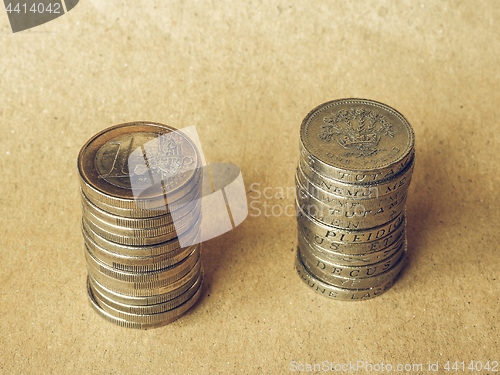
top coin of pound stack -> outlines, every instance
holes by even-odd
[[[114,126],[94,135],[81,149],[78,159],[83,215],[82,228],[88,272],[87,289],[91,304],[98,313],[106,319],[121,326],[146,329],[166,324],[181,316],[196,302],[201,292],[202,272],[198,240],[201,211],[199,201],[202,179],[200,157],[195,145],[187,136],[173,128],[161,124],[137,122]]]
[[[405,231],[405,204],[414,164],[414,133],[408,121],[398,112],[386,105],[374,101],[358,99],[344,99],[325,103],[312,110],[302,122],[300,133],[300,157],[295,180],[298,217],[298,243],[296,269],[302,280],[312,289],[325,296],[340,300],[362,300],[378,296],[392,286],[403,266],[407,247]]]

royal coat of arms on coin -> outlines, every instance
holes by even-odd
[[[347,110],[341,110],[332,116],[323,119],[322,131],[318,134],[318,138],[327,142],[336,141],[343,147],[348,150],[344,156],[354,156],[361,157],[373,155],[385,149],[378,148],[381,138],[387,136],[394,137],[394,131],[391,124],[382,115],[363,109],[351,109]]]

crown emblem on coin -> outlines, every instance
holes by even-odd
[[[328,142],[335,140],[343,147],[349,150],[348,155],[358,156],[359,157],[372,155],[380,151],[377,147],[382,137],[387,136],[394,137],[394,132],[391,125],[383,116],[364,109],[351,109],[349,110],[342,110],[330,117],[325,117],[322,121],[326,124],[321,127],[322,131],[318,134],[318,138]]]

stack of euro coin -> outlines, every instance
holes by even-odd
[[[391,107],[371,100],[355,99],[343,99],[325,103],[312,110],[302,122],[300,133],[300,157],[295,180],[298,229],[298,243],[295,264],[299,276],[313,290],[325,296],[340,300],[364,300],[380,295],[392,286],[403,266],[407,249],[405,207],[415,159],[413,130],[407,120]]]
[[[202,269],[200,257],[199,228],[201,217],[200,197],[202,181],[199,154],[195,145],[186,135],[166,125],[143,122],[135,122],[111,127],[93,136],[81,149],[78,160],[82,205],[82,228],[85,256],[88,270],[87,289],[91,304],[98,313],[106,319],[121,326],[144,329],[156,327],[169,323],[181,316],[195,304],[201,293],[202,281]]]

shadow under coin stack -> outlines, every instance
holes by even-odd
[[[414,164],[414,135],[411,126],[401,114],[386,105],[369,100],[355,99],[344,99],[325,103],[312,110],[302,122],[300,134],[301,153],[296,175],[296,184],[298,223],[298,242],[296,269],[300,277],[310,288],[327,297],[340,300],[365,300],[381,294],[392,286],[403,266],[407,247],[405,231],[405,204]]]
[[[113,323],[126,327],[147,329],[167,324],[178,318],[194,305],[201,293],[202,281],[202,269],[200,257],[199,228],[201,217],[201,208],[198,202],[201,192],[201,179],[200,158],[196,147],[187,136],[173,128],[159,124],[139,122],[119,125],[109,128],[92,137],[83,147],[78,157],[83,213],[82,228],[88,271],[87,289],[92,306],[102,316]]]

